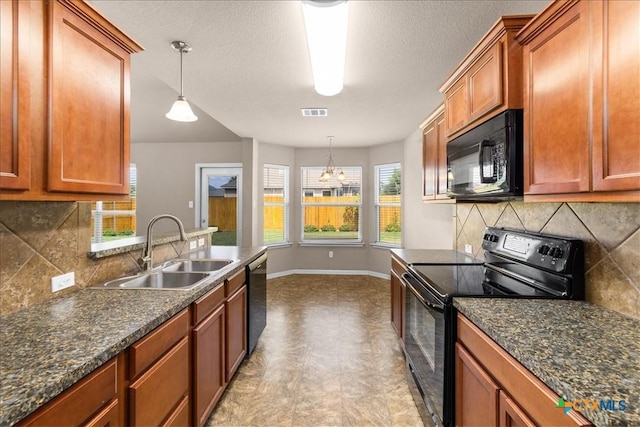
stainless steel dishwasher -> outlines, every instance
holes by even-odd
[[[248,324],[247,343],[247,357],[253,352],[257,344],[259,337],[266,326],[267,320],[267,254],[266,252],[246,266],[246,270],[248,297],[247,324]]]

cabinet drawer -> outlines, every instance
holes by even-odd
[[[187,395],[189,370],[188,357],[189,353],[188,348],[189,340],[185,336],[182,341],[171,350],[130,386],[130,421],[132,425],[141,426],[161,425],[180,401]]]
[[[203,320],[224,302],[225,294],[225,286],[219,286],[219,287],[211,291],[193,303],[193,326],[198,325]]]
[[[406,269],[402,263],[394,257],[392,255],[391,260],[391,265],[392,271],[394,271],[398,276],[402,276],[406,271]]]
[[[177,342],[189,333],[189,321],[188,310],[187,308],[160,326],[135,343],[130,348],[130,378],[133,379],[140,374]]]
[[[120,409],[118,400],[114,400],[114,401],[102,410],[98,415],[88,422],[87,421],[86,427],[104,427],[115,426],[119,425],[119,413]]]
[[[243,286],[245,282],[245,270],[243,269],[225,281],[225,296],[227,297],[231,295],[236,292],[239,288]]]
[[[110,401],[117,398],[117,361],[113,359],[83,379],[78,383],[58,397],[50,402],[20,425],[31,426],[76,425],[84,424]]]
[[[185,427],[189,426],[189,399],[185,396],[178,406],[169,417],[162,427]]]

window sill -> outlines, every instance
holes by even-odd
[[[270,249],[274,249],[291,247],[294,244],[290,242],[280,242],[282,243],[278,243],[268,244],[264,243],[264,245],[268,247]]]
[[[337,247],[363,247],[366,245],[362,242],[344,242],[336,241],[318,242],[306,241],[304,242],[298,242],[298,245],[302,247],[326,247],[330,246]]]
[[[98,259],[125,253],[144,248],[146,240],[145,236],[137,236],[131,238],[118,240],[110,242],[97,243],[91,244],[91,250],[88,254],[89,259]],[[168,243],[180,240],[179,234],[175,233],[169,233],[153,239],[153,245]],[[186,231],[187,239],[195,238],[211,234],[211,230],[207,229],[195,229]]]
[[[394,244],[379,242],[375,242],[370,244],[370,246],[374,248],[385,249],[397,249],[402,248],[402,244]]]

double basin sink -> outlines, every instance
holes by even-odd
[[[235,260],[223,259],[174,259],[166,262],[160,266],[146,272],[140,273],[134,276],[129,276],[112,280],[93,288],[108,289],[143,289],[166,290],[190,290],[196,287],[209,278],[211,274],[223,268]]]

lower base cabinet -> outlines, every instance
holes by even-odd
[[[122,357],[116,357],[99,368],[33,414],[21,421],[18,425],[23,426],[41,426],[76,425],[105,426],[116,426],[122,424],[121,416],[123,411],[122,398],[118,389],[118,373],[124,366],[124,361]]]
[[[455,359],[456,373],[455,395],[456,426],[591,426],[590,422],[573,409],[566,414],[555,407],[560,397],[556,394],[463,315],[459,314],[457,320],[458,341],[456,345]]]
[[[245,356],[247,351],[247,287],[243,286],[228,298],[225,304],[226,320],[225,355],[226,363],[226,382],[229,382],[239,367]]]
[[[391,302],[391,321],[392,325],[396,331],[398,337],[402,344],[404,341],[404,307],[406,295],[406,288],[400,278],[406,271],[402,264],[396,258],[392,257],[391,262],[392,267],[390,272]]]

